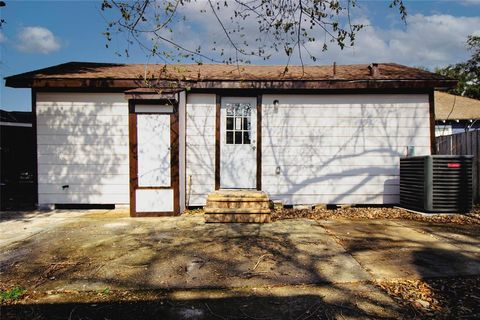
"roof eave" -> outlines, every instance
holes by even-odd
[[[379,79],[357,80],[343,80],[339,79],[329,80],[211,80],[203,81],[181,80],[177,81],[173,80],[162,80],[148,81],[148,83],[142,79],[110,79],[112,78],[94,79],[64,78],[47,78],[27,79],[23,78],[7,77],[4,86],[16,88],[60,88],[94,88],[98,89],[105,88],[125,88],[125,89],[151,86],[155,87],[172,88],[213,89],[217,88],[220,89],[376,89],[387,88],[391,89],[400,88],[425,88],[446,89],[456,87],[457,81],[450,79],[408,79],[386,80]]]

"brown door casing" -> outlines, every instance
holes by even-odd
[[[154,105],[165,104],[165,101],[145,100],[129,100],[129,156],[130,168],[129,172],[130,178],[130,216],[134,217],[157,216],[172,216],[180,214],[179,199],[179,126],[178,105],[173,105],[174,109],[174,112],[169,114],[170,116],[170,126],[171,170],[171,185],[166,187],[138,187],[138,167],[137,132],[137,113],[135,113],[135,104],[150,104]],[[136,212],[136,198],[135,194],[137,189],[173,189],[174,199],[174,210],[171,212]],[[142,114],[147,114],[149,113],[142,112]]]
[[[256,124],[257,128],[256,133],[257,144],[256,149],[257,152],[256,157],[257,174],[256,175],[256,189],[261,191],[262,185],[262,180],[261,182],[262,172],[262,95],[258,94],[256,97],[257,123]],[[220,177],[221,149],[221,143],[220,139],[221,131],[220,125],[221,121],[220,117],[221,111],[222,95],[216,94],[215,131],[215,190],[220,190]],[[235,94],[223,95],[224,97],[231,96],[241,96],[254,97],[250,94],[245,94],[233,93]]]

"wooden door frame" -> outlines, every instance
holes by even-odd
[[[179,126],[178,103],[173,103],[163,100],[131,100],[129,102],[129,152],[130,168],[129,172],[130,182],[130,217],[173,216],[180,214],[180,208],[179,204],[180,198],[179,191]],[[170,186],[164,187],[138,187],[138,175],[137,120],[137,114],[134,107],[138,104],[163,105],[168,104],[173,106],[173,113],[168,113],[170,116],[170,135],[171,161],[170,165],[171,173],[171,182]],[[136,198],[135,194],[137,189],[173,189],[173,203],[174,207],[172,212],[136,212]],[[140,114],[163,114],[161,113],[153,113],[141,112]]]
[[[222,98],[233,98],[237,97],[254,98],[256,99],[256,110],[257,114],[256,133],[256,139],[257,143],[256,148],[256,190],[261,190],[262,184],[261,178],[262,176],[262,133],[261,135],[262,127],[262,95],[260,94],[254,95],[246,93],[244,94],[216,94],[215,131],[215,190],[220,190],[220,182],[221,172],[220,168],[221,164],[221,112]]]

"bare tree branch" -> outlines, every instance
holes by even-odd
[[[207,0],[207,9],[201,7],[200,3],[195,0],[137,0],[133,2],[126,0],[103,0],[101,11],[110,15],[104,34],[108,44],[112,39],[112,35],[124,32],[129,34],[128,44],[137,43],[152,56],[156,56],[168,61],[191,59],[200,63],[204,60],[232,64],[249,63],[251,59],[269,59],[273,56],[287,56],[287,69],[294,53],[301,66],[305,64],[303,53],[307,53],[309,58],[315,62],[319,53],[310,45],[307,49],[307,44],[317,44],[320,52],[328,49],[328,41],[342,48],[354,46],[357,33],[366,26],[355,22],[352,15],[357,5],[357,0],[318,0],[314,1],[304,0],[236,0],[230,1],[222,0]],[[176,34],[181,23],[196,23],[210,13],[224,36],[212,39],[211,43],[204,43],[194,40],[199,45],[194,50]],[[407,13],[402,0],[391,0],[390,7],[398,9],[401,20],[405,21]],[[199,11],[192,17],[191,9]],[[198,32],[203,32],[202,25],[200,23]],[[205,45],[211,46],[211,50],[205,49]]]

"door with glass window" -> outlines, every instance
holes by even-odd
[[[220,188],[229,189],[252,189],[256,188],[257,159],[256,142],[256,98],[244,97],[222,97],[220,117],[220,150]]]

